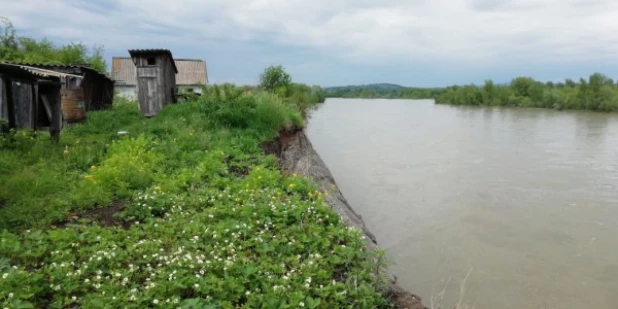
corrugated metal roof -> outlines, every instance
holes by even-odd
[[[133,49],[128,51],[132,58],[136,55],[160,54],[166,54],[169,58],[173,60],[174,59],[172,54],[170,50],[166,49]],[[177,73],[179,72],[174,62],[173,63],[175,72]]]
[[[117,83],[115,84],[137,85],[136,72],[135,64],[133,62],[131,58],[123,57],[114,57],[112,60],[112,79]]]
[[[30,72],[36,74],[44,76],[52,76],[62,78],[64,78],[68,76],[71,77],[79,78],[83,78],[83,76],[79,75],[66,73],[50,70],[35,67],[22,65],[17,65],[17,66]]]
[[[44,78],[45,79],[56,79],[62,77],[69,76],[73,75],[63,73],[36,68],[25,66],[18,65],[7,63],[0,63],[0,73],[3,73],[16,76],[17,77],[32,79]]]
[[[176,75],[176,81],[177,85],[187,85],[208,84],[207,70],[205,61],[196,59],[176,59],[174,64],[178,67],[178,72]],[[112,61],[112,77],[116,82],[118,84],[133,85],[137,85],[136,68],[131,58],[123,57],[114,57]]]
[[[204,61],[200,60],[190,60],[180,59],[175,61],[179,71],[176,77],[176,83],[179,85],[189,85],[202,84],[207,85],[207,80],[206,65]]]
[[[86,70],[93,73],[97,74],[111,81],[111,78],[105,74],[94,69],[87,65],[77,64],[68,64],[70,65],[62,64],[55,64],[41,63],[19,62],[13,62],[5,61],[4,63],[22,66],[26,66],[38,68],[47,68],[53,70],[53,68],[68,68]]]

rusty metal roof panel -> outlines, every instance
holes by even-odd
[[[178,74],[176,74],[176,83],[179,85],[194,85],[201,84],[205,85],[208,83],[206,71],[206,63],[202,60],[180,59],[175,61],[178,68]]]
[[[131,58],[123,57],[114,57],[112,60],[112,78],[117,84],[122,85],[137,85],[136,68]]]

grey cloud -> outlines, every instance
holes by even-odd
[[[261,42],[309,49],[347,61],[368,64],[383,64],[420,59],[431,61],[478,63],[491,63],[507,57],[515,59],[541,61],[563,61],[597,59],[614,62],[618,61],[609,55],[618,53],[614,35],[618,30],[618,4],[608,0],[422,0],[415,1],[393,0],[380,1],[366,0],[205,0],[115,0],[97,4],[64,0],[27,0],[28,5],[14,1],[3,3],[3,13],[13,19],[17,25],[44,32],[47,36],[81,40],[120,49],[132,44],[143,45],[178,41],[202,49],[205,41],[226,44],[230,42]],[[68,30],[66,21],[67,15],[76,27]]]

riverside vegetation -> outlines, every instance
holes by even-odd
[[[492,80],[487,80],[483,86],[470,85],[466,86],[452,86],[447,88],[436,98],[436,102],[458,105],[481,105],[548,108],[561,109],[571,109],[601,111],[618,111],[618,85],[610,78],[600,73],[594,73],[587,79],[581,78],[578,82],[568,79],[560,83],[547,82],[543,83],[528,77],[519,77],[514,79],[507,85],[496,85]]]
[[[497,85],[491,80],[486,80],[482,86],[477,85],[451,86],[443,88],[409,88],[396,85],[382,84],[359,86],[336,87],[326,89],[328,97],[353,98],[373,98],[434,99],[439,104],[491,106],[527,107],[582,110],[605,111],[618,111],[618,84],[608,77],[600,73],[594,73],[586,79],[580,78],[577,82],[567,78],[564,82],[541,82],[529,77],[517,77],[507,84]]]
[[[116,101],[111,110],[90,112],[86,123],[71,126],[63,130],[59,144],[52,143],[48,133],[27,131],[12,131],[0,137],[0,308],[135,308],[154,307],[169,308],[383,308],[392,306],[382,295],[388,281],[380,275],[382,253],[366,251],[363,233],[347,226],[325,203],[323,193],[305,177],[281,174],[275,157],[262,155],[261,142],[275,138],[279,131],[303,127],[303,111],[325,98],[320,88],[300,85],[285,79],[249,93],[231,85],[207,87],[203,95],[166,107],[152,120],[141,117],[134,102]],[[279,67],[270,67],[269,72],[286,73]],[[121,130],[129,133],[119,136]]]
[[[372,98],[395,99],[423,99],[434,98],[443,92],[443,88],[417,88],[407,87],[391,84],[374,84],[370,85],[333,87],[326,89],[326,97],[343,98]]]

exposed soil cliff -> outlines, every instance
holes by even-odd
[[[355,212],[341,193],[331,173],[321,158],[314,149],[306,134],[301,130],[288,131],[281,132],[277,138],[262,145],[265,153],[276,155],[283,170],[289,173],[294,173],[308,177],[314,180],[323,192],[328,193],[326,200],[331,207],[340,214],[343,219],[349,224],[364,231],[367,241],[367,247],[372,250],[377,249],[377,242],[374,235],[368,230],[360,215]],[[397,285],[396,277],[389,273],[389,275],[392,279],[392,284],[386,296],[392,299],[399,308],[416,309],[428,309],[421,302],[420,298],[404,290]]]

